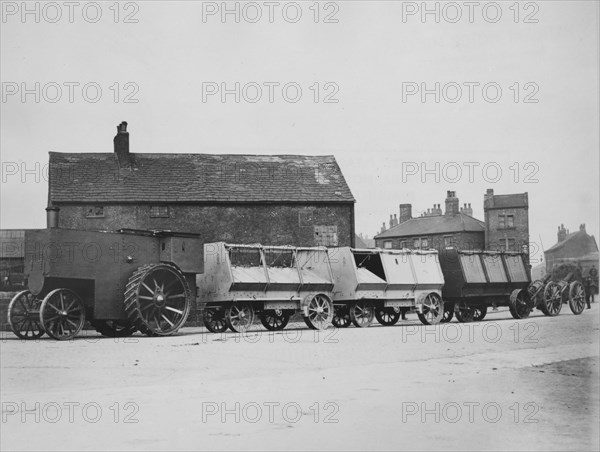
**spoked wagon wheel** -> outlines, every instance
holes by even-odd
[[[68,340],[74,337],[80,332],[84,325],[85,321],[85,309],[82,301],[76,293],[68,289],[60,288],[52,291],[47,295],[42,302],[40,310],[40,322],[43,328],[49,336],[57,340]]]
[[[483,305],[481,306],[476,306],[474,311],[473,320],[476,321],[482,321],[485,317],[487,313],[487,306]]]
[[[268,330],[272,331],[276,331],[283,330],[288,323],[290,318],[290,315],[288,311],[279,309],[270,309],[264,311],[260,316],[260,320],[263,326]]]
[[[308,327],[312,329],[323,330],[327,329],[331,324],[334,314],[333,304],[329,298],[323,294],[313,294],[306,296],[304,303],[303,311],[305,323],[306,323]]]
[[[560,287],[555,281],[550,281],[546,286],[544,290],[543,302],[541,306],[541,309],[544,314],[548,316],[557,316],[560,312],[562,308],[562,296]]]
[[[151,264],[139,268],[130,278],[126,288],[125,297],[125,310],[129,319],[140,331],[149,336],[164,336],[174,334],[185,322],[189,313],[191,302],[191,295],[185,278],[177,268],[168,264]]]
[[[421,297],[422,311],[417,314],[421,322],[426,325],[434,325],[440,323],[444,315],[444,304],[439,294],[432,292]]]
[[[475,313],[475,308],[466,304],[466,303],[462,302],[457,305],[455,309],[455,313],[456,317],[459,322],[464,323],[473,322]]]
[[[122,337],[128,337],[132,335],[138,329],[132,323],[127,320],[94,320],[90,322],[97,332],[104,336],[109,337],[117,338]]]
[[[203,321],[205,326],[210,332],[217,333],[222,333],[226,331],[228,327],[227,322],[225,316],[225,310],[217,308],[205,308],[203,312]]]
[[[332,320],[332,325],[337,328],[347,328],[351,324],[350,313],[346,305],[339,305],[334,307],[334,312]]]
[[[578,315],[582,313],[585,308],[585,290],[580,281],[575,281],[570,284],[569,291],[569,306],[574,315]]]
[[[444,310],[443,317],[440,323],[447,323],[451,321],[453,319],[454,315],[454,304],[452,303],[444,303]]]
[[[225,309],[225,317],[227,324],[231,330],[238,333],[242,333],[248,330],[253,325],[255,317],[254,310],[250,304],[246,303],[235,303]]]
[[[350,307],[350,318],[352,322],[355,326],[360,328],[367,327],[372,323],[374,316],[374,308],[364,301],[358,301],[353,303]]]
[[[401,314],[399,308],[387,307],[380,307],[375,309],[375,317],[380,324],[384,326],[392,326],[396,324],[400,318]]]
[[[15,335],[22,339],[37,339],[44,335],[44,330],[40,322],[39,316],[40,308],[42,301],[38,299],[27,290],[17,293],[12,299],[8,308],[8,321]]]
[[[523,319],[528,318],[531,312],[534,304],[529,301],[529,293],[525,290],[520,290],[515,296],[511,295],[511,299],[509,305],[509,309],[511,314],[514,319]]]

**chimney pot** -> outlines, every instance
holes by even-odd
[[[47,228],[58,228],[59,214],[59,210],[61,209],[55,206],[50,206],[45,209],[47,213]]]

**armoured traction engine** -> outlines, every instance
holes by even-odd
[[[443,303],[441,295],[444,278],[439,264],[437,250],[424,251],[373,249],[357,249],[343,247],[330,250],[330,259],[335,279],[335,285],[333,293],[334,309],[333,325],[337,327],[348,327],[351,323],[358,327],[368,327],[375,317],[381,325],[390,326],[397,323],[403,311],[416,311],[421,322],[426,325],[439,323],[443,316]]]
[[[20,338],[29,339],[39,338],[45,333],[56,340],[67,340],[78,334],[87,320],[103,335],[114,337],[127,337],[137,330],[151,336],[173,335],[185,322],[190,310],[195,283],[195,274],[202,271],[202,249],[200,241],[196,235],[161,232],[122,230],[115,232],[97,232],[50,228],[50,229],[25,231],[25,272],[28,279],[28,289],[17,294],[9,304],[9,322],[14,333]]]
[[[529,271],[525,263],[523,254],[514,252],[474,251],[447,249],[440,256],[440,261],[445,280],[445,284],[442,293],[446,303],[444,321],[450,321],[455,313],[459,322],[467,322],[483,320],[490,305],[499,306],[509,306],[511,314],[516,319],[527,318],[533,308],[533,303],[527,289],[530,283]]]
[[[333,312],[331,293],[333,286],[333,277],[327,247],[306,247],[247,245],[226,244],[222,242],[204,244],[204,271],[197,278],[205,327],[212,332],[223,332],[229,328],[235,332],[243,332],[250,329],[257,315],[264,327],[271,331],[282,330],[287,325],[292,314],[301,309],[306,324],[313,329],[326,329],[331,323]]]

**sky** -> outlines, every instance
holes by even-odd
[[[2,165],[0,224],[2,228],[45,228],[48,152],[112,152],[117,123],[129,122],[131,152],[334,155],[356,199],[356,231],[372,237],[401,203],[412,203],[414,216],[437,203],[444,205],[447,190],[456,191],[461,203],[472,203],[475,218],[483,220],[483,195],[489,187],[497,194],[528,192],[531,246],[534,253],[555,243],[557,227],[562,223],[573,232],[584,222],[588,233],[599,236],[599,7],[596,1],[475,2],[340,1],[336,2],[214,2],[153,0],[130,2],[1,2],[0,49],[2,96],[0,107],[0,157]]]

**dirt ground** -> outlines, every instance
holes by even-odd
[[[75,340],[61,343],[47,339],[24,343],[6,332],[0,342],[2,415],[0,449],[5,450],[411,450],[599,450],[599,313],[598,302],[580,316],[573,316],[566,305],[559,317],[551,318],[534,313],[530,319],[515,321],[505,309],[490,313],[484,322],[423,327],[414,316],[394,327],[352,328],[315,333],[298,323],[281,332],[269,334],[260,327],[245,335],[208,333],[202,328],[185,328],[176,337],[148,338],[137,335],[127,339],[102,338],[90,332]]]

